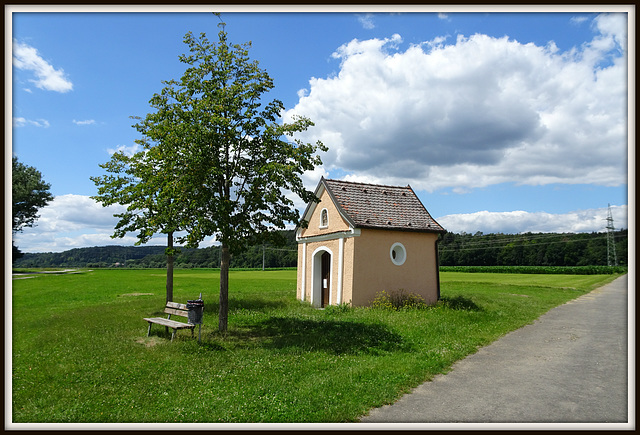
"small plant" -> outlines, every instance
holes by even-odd
[[[336,314],[349,312],[352,308],[350,302],[346,302],[336,305],[329,305],[325,307],[325,313],[330,314]]]
[[[422,296],[414,293],[406,293],[404,289],[400,289],[400,290],[389,293],[385,291],[378,292],[371,305],[373,308],[393,310],[408,309],[416,309],[425,308],[428,306]]]

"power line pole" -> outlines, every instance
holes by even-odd
[[[607,262],[608,266],[617,266],[617,258],[615,246],[614,233],[615,229],[614,227],[612,213],[610,204],[608,204],[607,227]]]

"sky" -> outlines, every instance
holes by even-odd
[[[267,102],[276,99],[283,101],[282,123],[299,114],[310,118],[316,125],[297,137],[308,142],[322,141],[330,150],[320,154],[324,164],[303,176],[306,187],[313,191],[321,177],[393,185],[411,185],[432,216],[448,231],[459,233],[586,232],[605,231],[609,203],[616,228],[628,228],[629,215],[635,216],[635,189],[628,176],[635,177],[634,150],[630,150],[629,101],[629,53],[628,17],[628,7],[580,7],[525,13],[523,7],[509,11],[387,7],[384,12],[368,12],[364,6],[353,10],[276,12],[221,9],[231,43],[252,42],[249,54],[274,80],[275,88],[264,97]],[[144,116],[151,110],[148,101],[164,87],[162,80],[179,79],[186,68],[177,58],[187,50],[182,38],[189,31],[217,40],[219,18],[203,7],[175,9],[127,8],[59,8],[13,7],[5,17],[6,116],[5,165],[11,155],[40,171],[56,199],[40,210],[36,225],[12,236],[22,252],[57,252],[80,247],[134,244],[135,234],[112,240],[118,207],[105,208],[90,198],[98,192],[90,177],[104,174],[99,165],[107,162],[115,151],[135,152],[135,140],[140,138],[130,116]],[[156,237],[149,244],[165,244],[164,237]],[[208,246],[215,242],[209,237],[200,246]],[[302,212],[305,206],[298,198],[296,206]]]

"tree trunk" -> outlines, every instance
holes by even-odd
[[[230,256],[229,247],[223,242],[221,246],[221,255],[220,278],[219,316],[219,331],[224,333],[227,329],[228,321],[228,296],[229,278]]]
[[[170,255],[167,255],[167,266],[166,289],[166,302],[173,301],[173,270],[174,266],[173,243],[173,232],[169,232],[167,236],[168,236],[167,243],[167,248],[169,249]]]

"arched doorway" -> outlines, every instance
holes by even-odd
[[[327,247],[317,248],[313,255],[312,281],[311,302],[313,306],[322,308],[331,304],[331,273],[332,253]]]
[[[322,281],[321,290],[321,307],[329,306],[330,284],[330,273],[331,255],[325,251],[321,257],[321,277]]]

